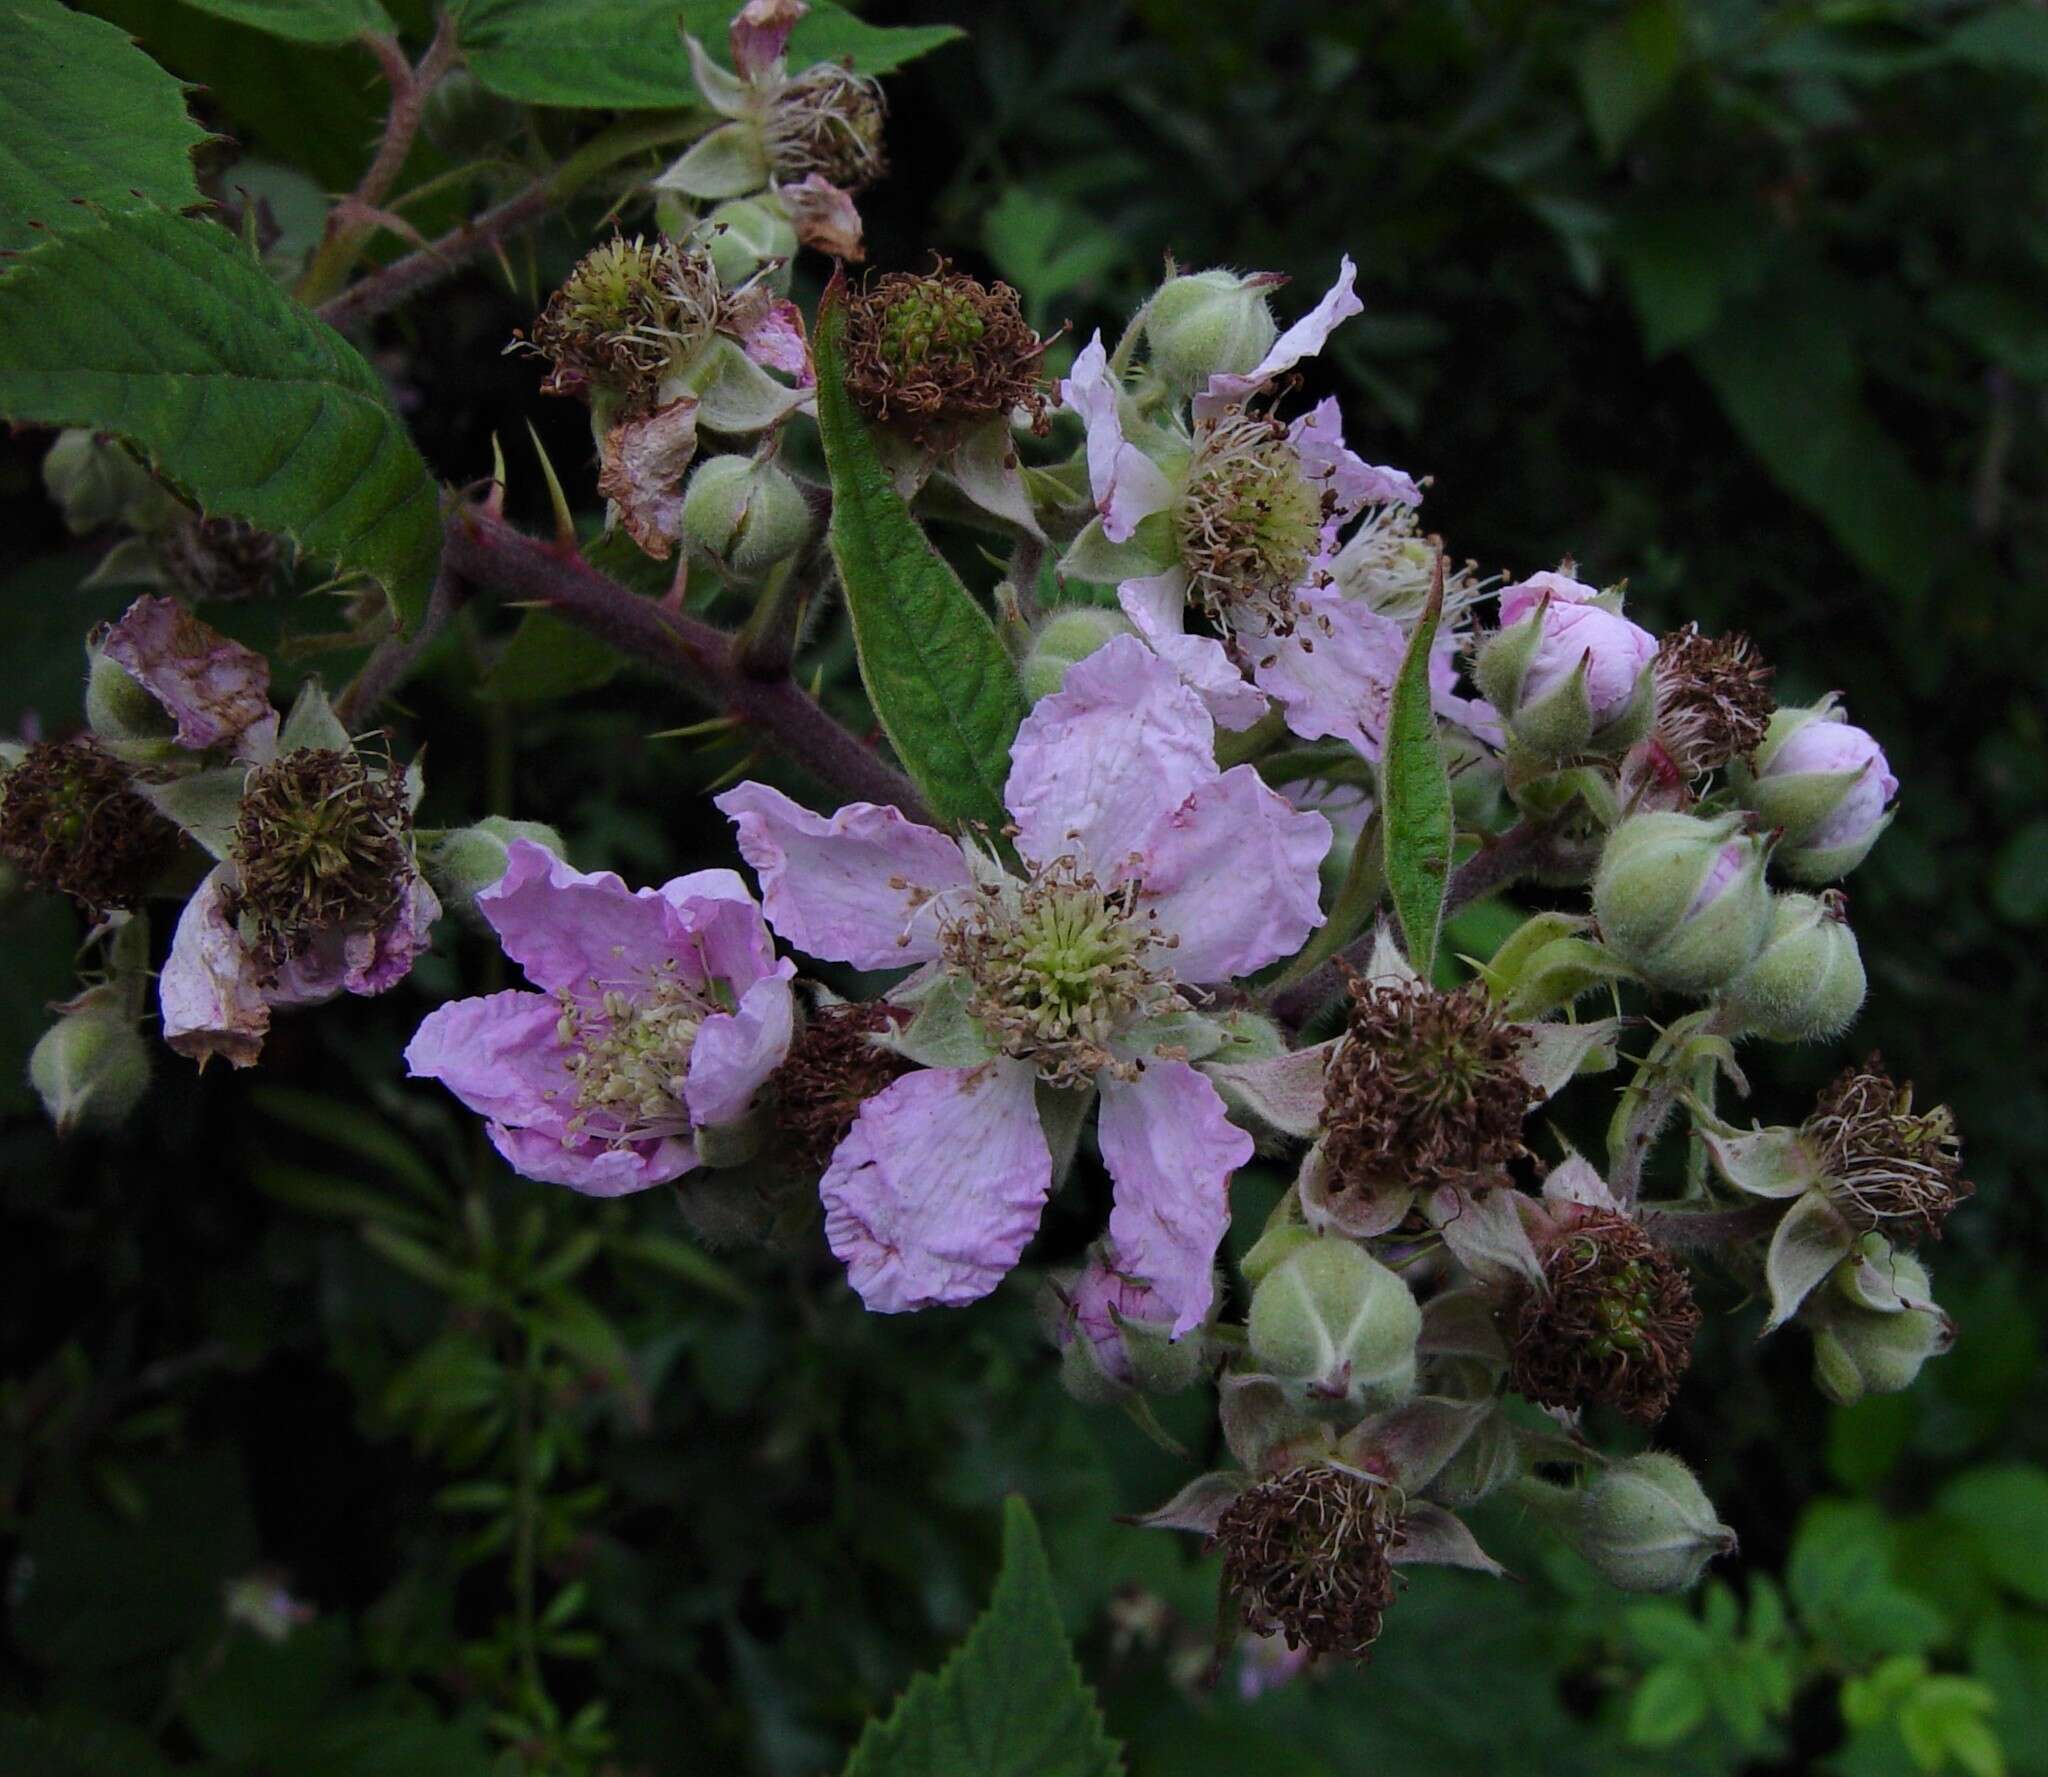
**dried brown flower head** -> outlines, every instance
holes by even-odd
[[[990,285],[954,271],[941,257],[928,274],[893,273],[868,280],[847,295],[845,334],[846,383],[853,400],[871,417],[923,441],[942,442],[957,429],[1022,407],[1041,434],[1050,426],[1040,375],[1046,343],[1025,322],[1016,290],[1000,282]]]
[[[632,408],[650,404],[667,369],[708,343],[719,319],[721,294],[715,268],[707,252],[669,240],[615,237],[585,257],[549,301],[526,340],[514,342],[549,359],[554,368],[541,384],[545,394],[579,395],[593,385],[614,391]]]
[[[1289,1646],[1367,1660],[1397,1587],[1389,1553],[1402,1540],[1383,1485],[1332,1467],[1311,1463],[1244,1490],[1224,1512],[1208,1546],[1224,1551],[1224,1581],[1237,1600],[1245,1625],[1255,1633],[1284,1635]]]
[[[1540,1096],[1520,1067],[1521,1036],[1477,982],[1446,993],[1421,985],[1355,980],[1350,985],[1349,1027],[1327,1070],[1322,1142],[1327,1187],[1333,1195],[1370,1194],[1390,1184],[1435,1184],[1496,1172],[1522,1153],[1521,1126]]]
[[[1946,1105],[1916,1114],[1912,1107],[1912,1084],[1894,1082],[1876,1053],[1859,1066],[1847,1069],[1824,1091],[1802,1130],[1820,1156],[1826,1195],[1853,1226],[1902,1239],[1939,1238],[1945,1218],[1975,1187],[1962,1176],[1959,1141],[1952,1114]]]
[[[768,105],[762,128],[763,145],[776,183],[795,183],[816,174],[847,193],[856,193],[888,171],[883,139],[886,106],[879,83],[839,63],[826,62],[801,71],[776,90]]]
[[[36,885],[67,894],[93,913],[136,906],[178,848],[178,831],[133,789],[131,771],[88,737],[35,743],[20,763],[0,776],[0,853]]]
[[[276,590],[278,571],[284,552],[279,539],[236,519],[206,518],[192,513],[154,537],[156,558],[181,592],[197,601],[230,602],[266,597]]]
[[[411,820],[403,777],[375,766],[354,752],[300,747],[252,770],[246,780],[231,851],[239,879],[232,915],[253,925],[255,946],[268,964],[279,967],[302,953],[324,932],[374,929],[390,918],[408,889],[413,872]]]
[[[1775,706],[1771,690],[1775,669],[1760,657],[1749,637],[1738,632],[1712,639],[1701,634],[1696,623],[1664,636],[1652,667],[1657,697],[1656,740],[1685,776],[1694,778],[1753,752],[1762,741]]]
[[[1506,1303],[1500,1314],[1511,1352],[1510,1386],[1539,1405],[1570,1409],[1603,1402],[1640,1424],[1653,1424],[1664,1415],[1687,1368],[1701,1318],[1684,1268],[1628,1218],[1615,1212],[1584,1209],[1546,1255],[1544,1286],[1520,1288]]]
[[[789,1162],[800,1172],[821,1174],[866,1101],[913,1067],[907,1059],[870,1039],[909,1021],[905,1009],[878,1002],[833,1004],[819,1008],[805,1023],[774,1078],[778,1128]]]

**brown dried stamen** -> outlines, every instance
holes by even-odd
[[[719,317],[721,294],[715,268],[706,252],[661,238],[653,243],[616,237],[586,256],[549,300],[528,338],[514,343],[548,358],[555,367],[542,382],[543,393],[577,395],[594,384],[620,395],[631,409],[652,403],[665,372],[708,342]]]
[[[1257,1633],[1285,1635],[1288,1646],[1367,1660],[1397,1586],[1389,1552],[1403,1540],[1382,1484],[1320,1464],[1303,1466],[1243,1491],[1223,1513],[1208,1547],[1224,1550],[1224,1581],[1236,1598],[1246,1627]]]
[[[1656,737],[1669,758],[1691,778],[1751,754],[1762,741],[1775,706],[1771,690],[1775,669],[1760,657],[1749,637],[1739,633],[1711,638],[1702,635],[1695,623],[1663,637],[1652,669],[1657,696]]]
[[[1853,1225],[1864,1230],[1880,1229],[1898,1239],[1939,1238],[1946,1217],[1975,1187],[1961,1175],[1959,1140],[1951,1111],[1944,1105],[1919,1114],[1912,1110],[1912,1085],[1893,1081],[1879,1056],[1873,1053],[1861,1066],[1845,1070],[1824,1092],[1802,1131],[1820,1154],[1827,1196]]]
[[[239,880],[232,913],[251,924],[258,953],[275,968],[303,953],[323,932],[376,929],[393,915],[413,875],[411,822],[405,786],[399,775],[377,769],[353,752],[301,747],[251,771],[245,785],[232,847]]]
[[[1024,408],[1035,432],[1044,433],[1050,425],[1040,374],[1046,343],[1026,324],[1016,290],[1000,282],[990,286],[955,272],[942,257],[929,275],[891,274],[870,281],[847,297],[845,336],[846,383],[861,410],[922,442],[937,440],[967,424]]]
[[[197,601],[228,602],[266,597],[275,590],[283,549],[279,539],[238,520],[214,518],[191,514],[158,533],[153,542],[158,561],[183,593]]]
[[[880,85],[841,64],[827,62],[802,71],[775,91],[763,120],[763,145],[776,182],[794,183],[817,174],[848,193],[856,193],[888,171],[882,136],[886,109]]]
[[[796,1038],[774,1078],[778,1126],[789,1162],[800,1172],[822,1174],[856,1118],[863,1103],[914,1067],[906,1058],[872,1039],[909,1021],[906,1009],[879,1002],[833,1004],[817,1009]]]
[[[178,849],[178,831],[133,789],[131,772],[88,737],[35,743],[20,763],[0,776],[0,853],[36,885],[67,894],[91,912],[135,907]]]
[[[1521,1037],[1478,982],[1445,994],[1425,985],[1352,980],[1348,1033],[1332,1057],[1326,1076],[1322,1145],[1326,1183],[1333,1196],[1372,1193],[1389,1185],[1439,1183],[1496,1173],[1524,1152],[1521,1127],[1540,1095],[1520,1068]]]
[[[1642,1425],[1662,1419],[1687,1369],[1700,1318],[1684,1268],[1624,1215],[1583,1209],[1545,1258],[1545,1285],[1517,1290],[1500,1314],[1511,1352],[1510,1386],[1536,1404],[1568,1410],[1603,1402]]]

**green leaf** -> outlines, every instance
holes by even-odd
[[[1435,584],[1411,638],[1392,692],[1381,771],[1386,878],[1412,967],[1426,980],[1432,970],[1450,869],[1454,835],[1454,817],[1449,778],[1431,704],[1430,652],[1441,617],[1443,589],[1440,559]]]
[[[1945,289],[1930,305],[1934,318],[1998,364],[2029,381],[2048,381],[2048,321],[2038,300],[2008,288],[1987,284],[1962,284]]]
[[[1705,1720],[1709,1697],[1698,1668],[1669,1662],[1649,1670],[1631,1701],[1626,1732],[1631,1745],[1653,1748],[1671,1746],[1693,1732]]]
[[[1951,32],[1944,49],[1948,55],[1993,71],[2011,71],[2048,81],[2048,17],[2031,8],[2005,6],[1987,8]]]
[[[266,1640],[247,1628],[238,1629],[185,1692],[180,1707],[185,1724],[208,1753],[223,1760],[248,1761],[269,1751],[279,1754],[347,1683],[352,1657],[350,1628],[346,1617],[327,1617],[296,1627],[280,1643]]]
[[[40,1720],[11,1716],[0,1718],[0,1770],[12,1777],[168,1777],[171,1768],[145,1734],[120,1724],[82,1719]]]
[[[431,1204],[444,1205],[447,1197],[434,1167],[411,1142],[381,1120],[364,1114],[361,1107],[312,1091],[280,1086],[254,1088],[250,1096],[260,1111],[293,1129],[378,1165]]]
[[[869,1723],[842,1777],[1117,1777],[1122,1768],[1118,1749],[1105,1734],[1099,1711],[1067,1644],[1040,1537],[1028,1506],[1013,1495],[1006,1504],[1003,1567],[988,1608],[937,1675],[919,1674],[888,1718]]]
[[[296,42],[320,45],[345,43],[366,33],[394,35],[397,27],[377,0],[184,0],[194,9],[261,30],[268,34]]]
[[[1002,798],[1011,745],[1025,708],[1015,669],[990,619],[927,540],[893,485],[839,370],[844,311],[836,279],[820,307],[815,338],[818,420],[834,492],[830,542],[841,574],[864,682],[879,720],[902,762],[937,814],[946,821],[980,823],[995,833],[1008,821]]]
[[[1624,15],[1588,37],[1580,50],[1576,69],[1582,104],[1604,155],[1614,159],[1640,124],[1662,103],[1678,71],[1685,51],[1686,14],[1677,0],[1638,0]]]
[[[1945,1488],[1937,1501],[1939,1511],[1968,1527],[1984,1568],[1998,1583],[2037,1605],[2048,1605],[2048,1471],[2027,1463],[1970,1469]]]
[[[620,669],[624,661],[615,649],[545,610],[530,610],[492,664],[481,687],[482,695],[513,704],[547,702],[604,686]]]
[[[119,209],[159,206],[178,210],[202,203],[191,155],[207,135],[187,114],[183,84],[143,53],[121,29],[50,0],[0,0],[7,52],[0,56],[0,251],[19,251],[46,238],[43,231],[97,227],[98,211],[80,204]]]
[[[473,0],[461,17],[461,39],[468,67],[481,84],[505,96],[534,104],[617,109],[671,109],[698,102],[677,22],[723,59],[729,22],[736,7],[731,0],[556,0]],[[790,37],[789,62],[792,69],[849,56],[858,72],[884,74],[963,35],[951,26],[882,27],[869,24],[826,0],[817,0]]]
[[[382,580],[403,623],[423,612],[438,560],[441,534],[437,488],[369,364],[339,335],[280,293],[231,234],[214,225],[151,212],[110,218],[104,227],[55,240],[22,257],[0,280],[0,414],[21,421],[98,427],[128,440],[205,509],[294,537],[307,551]]]

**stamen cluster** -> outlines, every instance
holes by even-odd
[[[153,540],[157,560],[183,593],[197,601],[230,602],[266,597],[275,590],[283,549],[279,539],[239,520],[191,515],[161,531]]]
[[[403,779],[350,751],[300,747],[252,770],[245,784],[231,848],[239,879],[232,912],[253,929],[253,945],[268,964],[276,968],[303,954],[322,933],[376,928],[390,919],[408,888],[414,870],[411,821]]]
[[[1802,1131],[1820,1152],[1827,1196],[1854,1226],[1907,1239],[1938,1238],[1947,1216],[1974,1188],[1961,1174],[1959,1140],[1951,1111],[1945,1105],[1917,1114],[1912,1109],[1912,1083],[1899,1084],[1887,1073],[1881,1057],[1873,1053],[1861,1066],[1845,1070],[1824,1092]]]
[[[88,737],[38,743],[0,781],[0,853],[35,884],[67,894],[93,912],[138,906],[150,883],[176,853],[177,831],[133,788],[131,772]]]
[[[1760,656],[1749,636],[1739,633],[1707,638],[1694,622],[1663,637],[1652,668],[1657,695],[1656,739],[1686,777],[1696,777],[1754,752],[1764,738],[1775,705],[1771,690],[1775,669]]]
[[[565,1122],[564,1146],[583,1136],[606,1140],[615,1147],[668,1135],[687,1135],[693,1126],[683,1099],[691,1050],[703,1019],[722,1008],[711,997],[682,978],[671,963],[633,994],[618,988],[603,989],[594,1002],[563,990],[557,996],[563,1009],[555,1027],[558,1041],[569,1051],[565,1064],[573,1084],[577,1109]]]
[[[706,251],[663,238],[651,243],[616,236],[582,259],[536,320],[528,346],[555,365],[541,386],[549,394],[576,395],[595,384],[617,392],[633,407],[649,404],[669,367],[707,343],[719,320],[721,295],[715,266]]]
[[[1525,1287],[1510,1297],[1501,1314],[1511,1353],[1510,1385],[1539,1405],[1570,1410],[1602,1402],[1642,1425],[1662,1419],[1690,1363],[1693,1341],[1701,1321],[1684,1268],[1627,1217],[1610,1211],[1581,1210],[1574,1224],[1547,1254],[1543,1287]]]
[[[870,281],[847,298],[845,352],[847,388],[863,412],[924,442],[969,423],[1024,408],[1038,433],[1050,427],[1039,373],[1046,344],[1025,322],[1016,290],[1001,282],[989,286],[952,270],[942,258],[930,274],[892,274]]]
[[[1389,1553],[1402,1539],[1383,1484],[1324,1464],[1309,1464],[1244,1490],[1223,1513],[1209,1545],[1223,1550],[1225,1583],[1237,1600],[1245,1625],[1256,1633],[1285,1635],[1288,1647],[1367,1660],[1397,1587]]]
[[[1325,1172],[1332,1194],[1367,1193],[1389,1184],[1455,1182],[1498,1172],[1522,1153],[1521,1126],[1539,1095],[1519,1067],[1520,1037],[1481,985],[1473,982],[1448,994],[1417,984],[1352,980],[1348,1031],[1327,1069],[1322,1140]]]
[[[847,193],[856,193],[888,171],[882,135],[887,108],[879,84],[841,64],[826,62],[802,71],[777,89],[767,105],[761,134],[770,166],[779,182],[794,183],[817,174]]]
[[[1263,635],[1291,635],[1298,619],[1294,595],[1315,555],[1327,515],[1325,494],[1304,477],[1299,454],[1281,421],[1234,406],[1203,431],[1186,487],[1173,517],[1192,598],[1225,635],[1244,627]]]

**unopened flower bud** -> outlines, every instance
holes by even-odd
[[[1652,1450],[1603,1468],[1578,1495],[1577,1509],[1559,1526],[1573,1546],[1613,1587],[1630,1593],[1682,1592],[1696,1583],[1709,1562],[1736,1549],[1736,1534],[1718,1520],[1715,1509],[1689,1468],[1675,1456]]]
[[[1033,701],[1061,690],[1068,669],[1119,635],[1136,633],[1120,612],[1108,607],[1080,606],[1057,611],[1036,632],[1031,649],[1020,664],[1019,674],[1026,697]]]
[[[1947,1353],[1954,1341],[1954,1322],[1931,1300],[1927,1270],[1912,1254],[1892,1249],[1878,1235],[1865,1235],[1857,1251],[1808,1302],[1801,1314],[1814,1335],[1814,1384],[1831,1402],[1848,1407],[1868,1394],[1898,1394],[1913,1384],[1927,1359]],[[1867,1306],[1857,1280],[1865,1264],[1874,1264],[1885,1283],[1888,1300],[1883,1309]]]
[[[1670,811],[1631,816],[1609,836],[1593,885],[1593,905],[1604,939],[1620,958],[1656,985],[1674,992],[1703,995],[1715,992],[1752,966],[1770,929],[1773,907],[1763,879],[1768,840],[1742,831],[1744,820],[1738,813],[1710,821]]]
[[[96,998],[97,990],[59,1018],[32,1050],[28,1070],[31,1083],[60,1136],[80,1130],[110,1131],[120,1126],[141,1102],[151,1079],[149,1047],[133,1023],[109,999]]]
[[[429,142],[455,163],[462,164],[491,157],[517,134],[525,117],[522,106],[488,89],[465,68],[448,70],[429,92],[421,113],[421,127]]]
[[[1401,1278],[1348,1239],[1322,1238],[1303,1245],[1272,1270],[1255,1289],[1247,1323],[1249,1350],[1257,1368],[1280,1379],[1298,1408],[1345,1423],[1406,1398],[1415,1386],[1421,1315],[1414,1298]]]
[[[868,281],[847,295],[844,346],[847,390],[864,414],[925,444],[946,447],[966,428],[1022,410],[1039,432],[1045,430],[1047,403],[1039,378],[1046,344],[1025,321],[1017,292],[1001,282],[990,285],[951,270],[942,258],[928,274],[889,274]]]
[[[1202,1342],[1198,1335],[1172,1338],[1173,1314],[1144,1282],[1117,1270],[1113,1254],[1095,1253],[1081,1269],[1051,1277],[1040,1307],[1048,1332],[1062,1355],[1062,1380],[1070,1395],[1091,1405],[1123,1401],[1134,1392],[1171,1394],[1190,1386],[1201,1370]]]
[[[808,503],[790,476],[777,465],[734,454],[711,457],[701,462],[692,474],[682,505],[682,533],[693,553],[729,577],[752,581],[802,548],[812,535],[812,519]]]
[[[1202,388],[1214,374],[1244,375],[1256,367],[1276,340],[1278,330],[1270,310],[1267,292],[1283,280],[1272,274],[1243,275],[1221,268],[1171,278],[1155,293],[1145,312],[1145,329],[1152,365],[1168,383],[1184,392]]]
[[[88,670],[84,707],[88,725],[96,737],[116,747],[143,746],[172,742],[177,724],[161,702],[96,641],[87,641]]]
[[[173,504],[144,468],[123,448],[84,428],[61,431],[43,458],[42,471],[45,490],[62,513],[68,531],[81,536],[117,523],[133,524]]]
[[[787,211],[775,198],[763,195],[730,200],[717,205],[699,226],[698,235],[724,286],[735,289],[766,265],[791,260],[798,250],[797,234]]]
[[[558,857],[566,857],[565,843],[553,826],[491,815],[467,827],[447,830],[422,848],[419,861],[422,871],[446,910],[456,914],[477,930],[487,926],[475,906],[475,896],[500,881],[507,865],[509,843],[524,838]]]
[[[1867,983],[1857,941],[1834,894],[1818,897],[1797,893],[1774,896],[1770,929],[1763,948],[1749,970],[1728,990],[1727,1003],[1743,1020],[1747,1032],[1775,1042],[1794,1043],[1834,1038],[1848,1028],[1864,1000]]]
[[[1545,572],[1501,592],[1500,627],[1483,643],[1474,665],[1481,689],[1521,746],[1540,757],[1554,759],[1624,750],[1644,736],[1654,715],[1656,638],[1621,615],[1611,599],[1562,573]]]
[[[1754,772],[1739,779],[1739,793],[1765,824],[1783,834],[1774,860],[1787,877],[1803,883],[1825,883],[1843,877],[1863,860],[1892,818],[1888,810],[1900,787],[1876,738],[1846,720],[1831,698],[1812,708],[1778,710],[1755,757]]]

